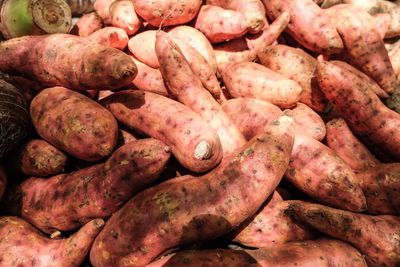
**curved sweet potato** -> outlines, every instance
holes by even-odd
[[[181,245],[215,238],[226,234],[248,217],[254,214],[264,201],[276,188],[288,164],[294,134],[292,118],[283,116],[268,126],[265,132],[257,136],[240,149],[230,156],[216,169],[201,177],[185,176],[170,180],[145,191],[133,198],[121,209],[110,218],[104,230],[100,233],[92,247],[90,257],[91,261],[96,267],[109,266],[144,266],[156,257],[168,249]]]
[[[33,124],[40,136],[45,140],[56,147],[80,159],[88,161],[95,161],[103,158],[111,154],[117,144],[118,126],[116,121],[112,114],[96,102],[81,94],[62,87],[54,87],[43,90],[31,101],[30,112]]]
[[[222,156],[222,149],[220,141],[215,131],[196,113],[189,108],[178,102],[162,96],[148,92],[140,91],[122,91],[114,94],[102,100],[103,105],[112,112],[115,117],[122,123],[144,134],[160,140],[167,144],[171,149],[172,153],[183,166],[195,172],[204,172],[209,170],[216,166],[221,160]]]
[[[91,13],[84,14],[83,16],[79,18],[79,19],[74,26],[71,31],[72,34],[74,34],[78,35],[82,37],[86,37],[93,33],[94,32],[101,29],[103,24],[103,22],[100,16],[95,12],[91,12]]]
[[[111,47],[122,50],[127,46],[129,40],[128,36],[124,30],[116,27],[105,27],[103,28],[98,30],[94,32],[88,36],[86,38],[92,42],[95,43]]]

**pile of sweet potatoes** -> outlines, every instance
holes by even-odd
[[[79,17],[69,34],[57,34],[24,36],[0,42],[0,71],[4,80],[16,87],[29,105],[30,124],[20,136],[28,136],[0,160],[0,266],[60,266],[129,267],[226,266],[400,266],[400,40],[400,4],[383,0],[366,1],[260,0],[96,0],[91,11]],[[13,106],[9,98],[0,99],[1,111]],[[18,118],[0,123],[16,130]],[[0,145],[11,134],[0,128]]]

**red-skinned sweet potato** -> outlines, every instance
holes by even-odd
[[[200,115],[217,133],[221,142],[224,155],[228,155],[245,144],[246,140],[231,120],[225,113],[222,108],[209,92],[203,86],[199,77],[192,70],[180,49],[168,35],[166,32],[159,31],[156,37],[156,52],[160,66],[160,70],[167,86],[171,93],[182,103],[189,107]]]
[[[116,121],[112,114],[96,102],[81,94],[62,87],[52,87],[42,91],[31,101],[30,112],[33,124],[39,135],[45,140],[59,149],[68,153],[80,159],[88,161],[95,161],[110,155],[114,149],[117,142],[118,126]]]
[[[88,36],[86,38],[92,42],[95,43],[102,45],[111,47],[122,50],[127,46],[129,40],[128,36],[124,30],[116,27],[106,27],[101,29],[94,32]]]
[[[131,142],[136,141],[141,138],[139,136],[137,133],[130,129],[126,129],[126,128],[124,129],[119,129],[119,143],[122,145],[124,145]]]
[[[156,257],[168,249],[181,245],[200,241],[213,239],[227,233],[255,212],[274,190],[278,184],[288,164],[294,134],[292,118],[283,116],[269,126],[263,134],[257,136],[229,157],[215,170],[201,177],[185,176],[170,180],[145,191],[133,198],[121,209],[110,218],[104,230],[100,233],[92,247],[90,258],[95,267],[109,266],[144,266]]]
[[[245,39],[241,38],[240,39],[236,39],[223,43],[214,46],[214,50],[216,57],[216,62],[217,60],[219,74],[223,73],[224,69],[229,66],[229,64],[233,63],[246,62],[251,62],[256,61],[257,57],[257,52],[254,50],[250,50],[247,44]]]
[[[169,149],[163,142],[153,139],[144,139],[132,142],[121,147],[103,164],[99,164],[67,174],[62,174],[46,179],[32,177],[8,192],[3,204],[15,214],[21,216],[45,232],[50,233],[57,230],[65,231],[73,230],[87,222],[92,218],[105,218],[114,212],[136,193],[154,182],[164,169],[170,157]]]
[[[312,0],[263,0],[269,18],[274,20],[281,14],[286,11],[290,13],[291,20],[286,31],[297,41],[305,47],[316,52],[326,54],[334,54],[343,51],[343,43],[336,29],[334,24],[330,21],[329,17],[325,16],[320,7]]]
[[[94,32],[101,29],[103,24],[103,22],[100,16],[95,12],[91,12],[91,13],[84,14],[76,23],[71,31],[72,34],[74,34],[78,35],[82,37],[86,37],[93,33]]]
[[[355,75],[339,65],[328,62],[319,62],[317,69],[317,78],[320,88],[331,102],[337,111],[355,134],[360,135],[376,145],[381,149],[383,149],[395,158],[400,159],[400,115],[386,107],[364,81]]]
[[[172,153],[183,166],[195,172],[204,172],[209,170],[216,166],[222,159],[222,149],[220,141],[215,131],[196,113],[189,108],[178,102],[162,96],[148,92],[140,91],[122,91],[114,94],[102,100],[102,104],[113,113],[113,114],[121,123],[142,133],[160,140],[167,144],[171,149]]]
[[[110,24],[115,27],[123,29],[128,35],[132,35],[136,33],[140,28],[142,26],[142,22],[136,13],[134,6],[132,1],[126,0],[119,0],[114,2],[109,6],[110,18]]]
[[[338,156],[342,158],[348,166],[350,166],[353,170],[360,171],[368,169],[376,166],[381,163],[376,158],[354,135],[348,127],[346,123],[343,119],[339,118],[340,119],[334,119],[330,121],[326,124],[327,134],[327,145],[336,152]]]
[[[356,247],[361,253],[365,255],[368,266],[398,266],[400,262],[400,242],[399,244],[400,220],[398,217],[388,215],[374,216],[359,214],[327,207],[321,205],[297,201],[289,206],[288,212],[293,213],[295,217],[306,223],[325,234],[344,241]]]
[[[76,90],[106,90],[117,89],[130,84],[137,73],[137,69],[130,56],[117,49],[95,44],[82,37],[65,34],[50,34],[52,35],[31,36],[27,36],[11,39],[0,44],[0,71],[10,72],[14,72],[25,75],[39,82],[44,86],[62,86]]]
[[[295,120],[295,124],[296,134],[300,133],[311,137],[319,141],[321,141],[325,138],[326,134],[326,129],[325,124],[322,118],[313,110],[308,106],[302,103],[297,103],[297,107],[293,108],[291,114]]]
[[[93,7],[96,12],[102,19],[106,24],[110,24],[110,7],[113,2],[115,2],[115,0],[96,0],[93,5]]]
[[[66,266],[79,267],[83,262],[95,238],[104,225],[103,219],[98,219],[91,221],[84,226],[76,233],[67,239],[57,240],[51,240],[45,236],[35,228],[23,220],[17,217],[0,217],[0,234],[2,237],[0,240],[0,252],[1,250],[0,261],[2,266],[25,266],[62,267]]]

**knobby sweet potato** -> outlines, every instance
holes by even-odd
[[[45,140],[56,147],[80,159],[88,161],[95,161],[110,155],[116,146],[118,131],[117,123],[112,114],[99,104],[84,95],[62,87],[52,87],[42,91],[31,101],[30,112],[33,124],[38,134]]]
[[[101,29],[103,24],[103,22],[100,16],[95,12],[91,12],[91,13],[84,14],[83,16],[79,18],[79,19],[74,26],[71,31],[72,34],[74,34],[78,35],[82,37],[86,37],[93,33],[94,32]]]
[[[76,90],[106,90],[117,89],[130,84],[137,73],[137,69],[130,56],[117,49],[95,44],[82,37],[65,34],[50,34],[52,35],[32,36],[26,36],[5,41],[0,44],[0,71],[10,72],[14,72],[25,75],[39,82],[44,86],[62,86]]]
[[[399,241],[400,225],[400,218],[388,215],[374,216],[359,214],[327,207],[321,205],[298,201],[290,205],[288,212],[293,213],[295,217],[306,223],[325,234],[344,241],[356,247],[361,253],[365,255],[368,266],[398,266],[400,262],[400,245]]]
[[[36,266],[51,267],[65,267],[63,266],[79,267],[83,262],[95,238],[104,225],[104,221],[101,219],[92,220],[84,226],[76,233],[67,239],[55,240],[50,240],[35,228],[23,220],[17,217],[0,217],[0,234],[2,237],[0,240],[0,252],[1,250],[0,261],[2,266],[27,266],[32,267]]]
[[[135,35],[129,40],[128,45],[129,51],[140,61],[153,68],[160,68],[159,64],[155,50],[156,30],[148,30],[142,32]]]
[[[67,174],[62,174],[46,179],[32,177],[8,192],[5,198],[4,205],[11,210],[13,214],[21,216],[43,231],[49,233],[58,230],[64,231],[73,230],[87,222],[92,218],[105,218],[114,212],[136,193],[154,182],[164,169],[170,157],[169,149],[163,142],[153,139],[144,139],[131,142],[121,147],[103,164],[98,164]]]
[[[95,43],[102,45],[111,47],[122,50],[127,46],[129,40],[128,36],[124,30],[116,27],[106,27],[101,29],[94,32],[88,36],[86,38],[92,42]]]
[[[122,91],[114,94],[102,100],[103,105],[113,113],[113,114],[121,123],[142,133],[160,140],[167,144],[171,149],[172,153],[183,166],[195,172],[204,172],[209,170],[216,166],[221,160],[222,156],[222,149],[220,141],[216,133],[199,115],[182,104],[166,97],[148,92],[140,91]]]
[[[160,70],[167,86],[171,93],[182,103],[189,107],[200,115],[218,134],[223,150],[224,155],[228,155],[245,144],[246,140],[231,120],[225,113],[222,108],[209,92],[203,86],[199,77],[192,70],[180,49],[168,35],[167,33],[160,31],[156,37],[156,52],[160,66]]]
[[[257,136],[229,157],[215,170],[201,177],[184,176],[173,179],[142,192],[131,200],[110,218],[104,230],[100,233],[91,249],[91,261],[95,267],[108,266],[144,266],[156,257],[168,249],[181,245],[200,241],[213,239],[229,232],[254,213],[275,189],[279,182],[288,164],[294,134],[292,118],[283,116],[270,125],[263,134]]]
[[[123,29],[128,35],[132,35],[136,33],[140,28],[142,26],[142,22],[136,13],[134,6],[132,1],[126,0],[119,0],[114,2],[109,6],[110,18],[110,24],[115,27]]]

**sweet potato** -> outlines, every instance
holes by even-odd
[[[390,63],[389,57],[379,33],[374,24],[371,16],[361,9],[348,5],[337,5],[325,10],[324,13],[334,21],[338,30],[342,37],[346,49],[345,54],[351,64],[361,70],[378,83],[381,88],[388,93],[392,93],[395,87],[396,79],[393,68]]]
[[[11,165],[13,165],[13,171],[16,173],[20,173],[24,175],[31,176],[40,176],[42,177],[56,174],[62,172],[66,164],[67,158],[65,154],[58,149],[47,142],[43,140],[39,139],[34,139],[27,142],[23,145],[20,148],[13,156],[11,159]]]
[[[185,41],[193,47],[200,52],[210,65],[214,72],[218,71],[217,70],[217,63],[215,54],[213,48],[211,44],[203,33],[196,29],[189,26],[184,25],[180,26],[174,27],[167,31],[175,39],[180,39]]]
[[[295,106],[299,100],[302,89],[295,81],[290,80],[279,74],[274,72],[263,65],[251,62],[241,62],[239,63],[231,64],[224,69],[222,76],[226,87],[232,97],[249,97],[267,101],[281,108],[289,108]]]
[[[220,139],[224,155],[228,155],[245,144],[246,140],[228,116],[224,112],[222,108],[209,92],[203,86],[199,77],[192,70],[180,49],[168,35],[167,33],[161,31],[156,34],[156,52],[160,66],[160,70],[167,86],[171,93],[182,103],[189,107],[200,115],[217,133]]]
[[[137,13],[140,16],[147,22],[151,25],[159,27],[164,26],[168,26],[184,24],[192,20],[196,15],[199,11],[202,1],[200,0],[185,0],[181,1],[173,0],[132,0]]]
[[[382,39],[384,39],[387,32],[388,32],[391,22],[391,18],[389,14],[377,14],[373,16],[373,22],[374,20],[375,27],[379,32],[380,35]]]
[[[252,138],[263,131],[265,126],[269,123],[278,118],[282,115],[282,111],[276,106],[266,101],[259,100],[251,98],[239,98],[235,99],[231,99],[225,102],[222,106],[225,113],[232,119],[236,126],[245,137],[248,141]]]
[[[93,7],[96,12],[102,19],[104,23],[109,24],[110,24],[110,7],[112,3],[116,1],[117,0],[96,0],[93,5]]]
[[[245,21],[248,28],[249,33],[255,34],[261,32],[268,24],[266,19],[266,15],[265,8],[261,0],[237,0],[233,1],[221,0],[207,0],[206,3],[208,5],[212,5],[221,7],[227,9],[231,9],[242,13],[245,18]]]
[[[263,0],[268,16],[271,20],[275,20],[279,15],[286,11],[289,12],[291,19],[286,31],[298,42],[308,49],[323,54],[333,54],[341,52],[343,49],[343,43],[334,25],[317,4],[311,0]]]
[[[62,174],[46,179],[32,177],[8,192],[5,198],[4,205],[9,206],[13,214],[21,216],[43,231],[49,233],[58,230],[64,231],[73,230],[87,222],[92,218],[105,218],[114,212],[136,193],[154,182],[165,168],[170,155],[168,147],[160,141],[153,139],[144,139],[131,142],[121,147],[103,164],[99,164],[67,174]]]
[[[287,166],[293,142],[294,131],[292,119],[287,116],[283,116],[270,125],[263,134],[257,136],[229,157],[216,169],[201,177],[186,176],[173,179],[142,192],[132,199],[109,219],[105,228],[98,236],[91,250],[90,257],[92,264],[97,267],[106,266],[144,266],[156,257],[168,249],[181,245],[212,239],[227,233],[255,212],[274,190],[278,184]]]
[[[330,206],[337,207],[346,210],[357,212],[366,210],[366,200],[361,188],[352,169],[348,166],[338,157],[334,151],[318,141],[310,137],[296,133],[295,143],[293,149],[289,166],[285,174],[286,178],[298,188],[313,198]]]
[[[120,140],[121,145],[124,145],[131,142],[136,141],[139,139],[139,135],[130,129],[119,129],[119,142]]]
[[[200,10],[195,22],[195,28],[202,32],[208,39],[212,44],[217,43],[224,42],[231,39],[235,39],[243,36],[247,31],[247,27],[244,16],[240,13],[235,11],[221,8],[222,7],[207,5],[203,5]]]
[[[137,34],[130,39],[128,43],[128,47],[130,52],[140,61],[153,68],[159,68],[159,64],[155,50],[156,30],[148,30]]]
[[[392,163],[390,164],[380,164],[357,174],[360,183],[362,187],[367,200],[368,212],[374,214],[400,214],[400,197],[398,193],[400,189],[400,163]]]
[[[132,1],[126,0],[119,0],[114,2],[109,6],[110,18],[110,25],[123,29],[128,35],[132,35],[136,33],[140,28],[142,26],[142,22],[136,13],[134,6]]]
[[[117,89],[130,84],[137,73],[137,69],[130,57],[121,51],[100,45],[94,44],[84,38],[77,36],[65,34],[51,34],[53,35],[31,36],[26,36],[9,40],[0,44],[0,71],[13,72],[26,75],[31,78],[39,82],[44,86],[62,86],[77,90],[87,90],[91,89],[102,90],[106,90]]]
[[[178,102],[162,96],[148,92],[140,91],[122,91],[114,94],[102,100],[103,105],[110,110],[113,114],[121,123],[142,133],[160,140],[167,144],[171,149],[172,153],[183,166],[195,172],[204,172],[209,170],[216,166],[221,160],[222,156],[222,150],[220,141],[215,131],[196,113]]]
[[[399,244],[400,220],[398,217],[388,215],[376,216],[364,215],[336,209],[306,202],[297,201],[290,205],[288,212],[293,213],[295,217],[306,223],[325,234],[344,241],[356,247],[361,253],[365,255],[368,266],[398,266],[400,262],[400,242]]]
[[[17,217],[0,217],[0,234],[2,237],[0,240],[0,252],[1,250],[0,261],[2,266],[32,266],[55,267],[74,266],[79,267],[83,262],[95,238],[104,225],[104,221],[101,219],[92,220],[84,226],[76,233],[67,239],[57,240],[51,240],[46,237],[35,228],[23,220]]]
[[[0,201],[5,191],[7,184],[7,176],[3,166],[1,164],[0,167]]]
[[[101,29],[103,24],[103,22],[100,16],[95,12],[91,12],[91,13],[84,14],[83,16],[79,18],[79,19],[74,26],[71,31],[72,34],[74,34],[78,35],[82,37],[86,37],[93,33],[94,32]]]
[[[399,81],[400,79],[400,43],[395,46],[394,46],[393,50],[389,51],[389,57],[394,70],[396,76]]]
[[[86,38],[92,42],[95,43],[111,47],[122,50],[127,46],[129,40],[128,36],[124,30],[116,27],[106,27],[101,29],[94,32],[88,36]]]
[[[294,48],[284,45],[276,45],[274,46],[270,46],[258,51],[258,57],[261,64],[282,75],[297,82],[303,88],[300,98],[300,102],[304,103],[318,112],[322,112],[326,109],[327,101],[324,95],[318,87],[317,83],[315,82],[314,75],[317,64],[317,60],[299,48]]]
[[[277,245],[295,241],[309,240],[314,238],[316,235],[313,230],[309,227],[292,220],[292,219],[284,214],[290,203],[290,201],[284,201],[277,191],[275,191],[270,200],[265,202],[255,216],[249,219],[233,233],[235,236],[233,240],[249,247],[265,248],[266,247],[273,247]]]
[[[216,57],[218,68],[219,73],[221,74],[227,66],[231,63],[247,62],[251,62],[256,61],[257,57],[257,52],[254,50],[250,50],[247,44],[245,39],[241,38],[240,39],[236,39],[220,44],[214,46],[214,50]]]
[[[337,111],[347,123],[351,130],[356,134],[374,143],[378,148],[383,149],[390,155],[400,160],[400,115],[386,107],[363,80],[339,65],[328,62],[319,62],[317,69],[317,78],[320,88],[331,102]]]
[[[376,166],[381,163],[376,158],[357,138],[351,131],[343,119],[339,118],[340,119],[334,119],[330,121],[326,124],[327,135],[326,138],[328,147],[329,147],[336,152],[338,156],[344,160],[344,162],[354,170],[359,171],[365,170]]]
[[[164,83],[160,70],[151,67],[139,61],[132,57],[132,58],[136,65],[138,69],[138,74],[132,82],[138,89],[151,92],[165,96],[170,97],[170,94],[167,89]]]
[[[56,147],[80,159],[88,161],[95,161],[110,155],[116,146],[118,130],[117,122],[111,113],[94,101],[84,95],[62,87],[52,87],[42,91],[31,101],[30,112],[33,125],[40,136],[45,140]]]
[[[184,267],[188,266],[237,267],[285,267],[289,266],[306,267],[314,266],[323,267],[339,266],[364,267],[368,266],[362,254],[355,248],[343,242],[332,239],[319,239],[314,241],[297,242],[289,243],[270,248],[264,248],[256,250],[232,250],[220,249],[196,251],[184,251],[171,255],[165,257],[148,265],[147,267]]]
[[[326,133],[326,129],[325,124],[322,118],[314,111],[306,105],[298,102],[296,107],[292,109],[292,115],[295,121],[296,134],[299,133],[306,135],[315,139],[321,142],[325,137]]]

